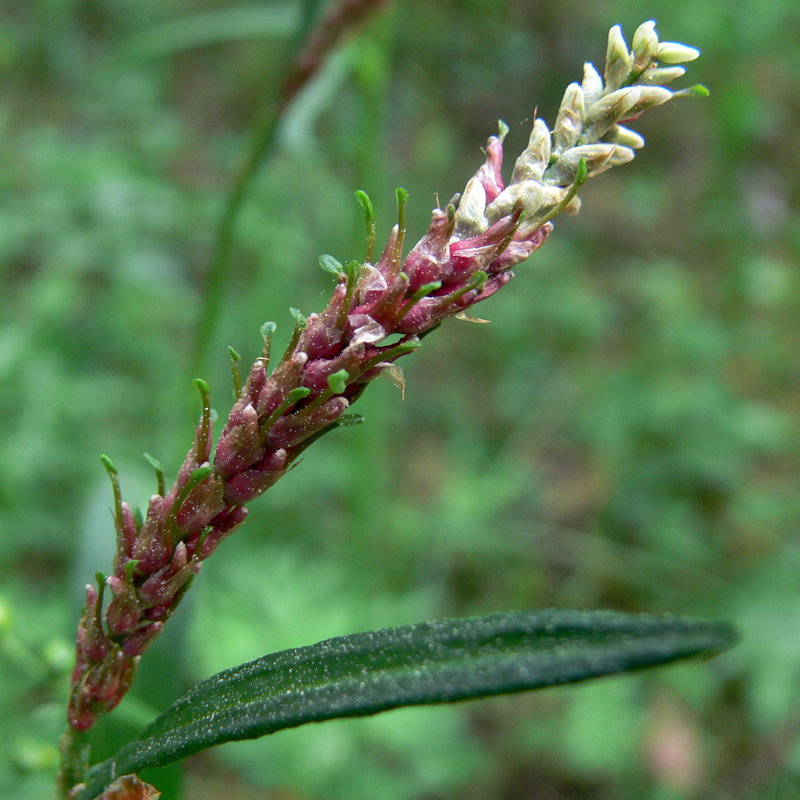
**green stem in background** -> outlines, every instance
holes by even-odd
[[[322,0],[305,0],[301,22],[296,36],[283,60],[288,65],[277,96],[271,94],[255,114],[249,147],[237,172],[225,202],[216,233],[211,260],[202,293],[202,305],[194,343],[194,351],[191,361],[192,374],[201,374],[209,343],[221,309],[227,268],[234,238],[236,220],[252,183],[267,155],[274,145],[279,121],[289,104],[320,68],[327,55],[337,42],[363,18],[382,5],[386,0],[342,0],[334,6],[318,24],[314,26]]]

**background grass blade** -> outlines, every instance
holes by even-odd
[[[165,764],[227,741],[253,738],[313,721],[372,714],[401,706],[441,703],[545,687],[661,664],[688,657],[716,653],[734,644],[735,634],[728,624],[607,612],[531,611],[423,623],[334,638],[314,645],[272,654],[223,672],[197,685],[169,708],[113,758],[94,767],[80,800],[94,798],[113,777]]]

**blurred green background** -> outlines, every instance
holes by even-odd
[[[702,48],[683,85],[705,82],[713,95],[657,109],[635,124],[648,143],[633,163],[588,183],[580,216],[558,220],[555,232],[505,289],[478,310],[492,325],[446,324],[405,362],[406,396],[380,381],[356,405],[368,422],[316,443],[296,470],[253,506],[249,523],[209,561],[181,613],[145,659],[134,691],[99,729],[98,757],[105,756],[194,681],[247,659],[330,636],[436,617],[548,606],[689,614],[731,620],[744,641],[722,658],[572,688],[306,727],[252,743],[229,745],[149,775],[169,800],[225,797],[240,800],[565,800],[795,798],[800,792],[800,389],[800,5],[794,0],[561,0],[398,0],[337,50],[292,109],[239,217],[220,314],[202,371],[221,416],[231,404],[227,344],[251,361],[260,351],[259,325],[274,318],[281,344],[293,328],[288,308],[321,309],[332,282],[315,264],[325,251],[343,260],[362,257],[363,221],[352,191],[366,189],[377,207],[381,238],[394,222],[394,187],[409,190],[409,239],[423,235],[436,191],[445,202],[482,163],[481,148],[501,117],[508,123],[507,160],[524,147],[535,108],[551,125],[566,83],[580,78],[584,59],[603,65],[607,29],[620,22],[629,40],[638,24],[655,17],[660,36]],[[258,108],[274,89],[283,49],[298,21],[298,3],[205,0],[1,0],[0,5],[0,554],[0,798],[49,798],[83,586],[112,557],[111,491],[97,455],[106,452],[120,470],[125,498],[143,505],[156,485],[141,452],[156,455],[173,475],[192,438],[190,415],[199,413],[189,368],[217,221]]]

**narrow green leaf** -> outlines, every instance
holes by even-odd
[[[311,646],[276,653],[223,672],[197,685],[157,718],[141,734],[110,759],[93,767],[79,800],[92,800],[115,776],[169,763],[227,741],[249,739],[310,722],[367,715],[403,706],[442,703],[553,686],[658,665],[693,656],[714,654],[731,646],[737,637],[729,625],[720,623],[609,612],[531,611],[423,623],[330,639]]]

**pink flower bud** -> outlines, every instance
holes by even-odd
[[[394,270],[394,264],[399,234],[399,228],[396,224],[392,230],[382,254],[375,267],[380,274],[387,280],[391,280],[395,277]],[[367,301],[368,303],[369,298],[364,298],[361,302]]]
[[[514,277],[513,272],[507,271],[490,276],[486,283],[481,291],[474,290],[463,295],[454,301],[454,306],[453,313],[457,309],[465,309],[474,304],[482,301],[490,297]]]
[[[164,524],[169,511],[169,507],[164,498],[157,494],[151,496],[146,517],[133,548],[131,557],[138,561],[136,571],[140,574],[149,574],[162,567],[168,562],[171,556],[171,548],[165,540]]]
[[[217,472],[224,477],[233,475],[246,469],[262,457],[264,450],[260,443],[258,414],[255,408],[249,404],[237,415],[240,421],[231,427],[227,426],[223,432],[217,445],[214,461]]]
[[[295,414],[282,417],[277,421],[268,434],[267,438],[270,446],[274,448],[290,448],[299,444],[338,418],[349,407],[349,403],[344,397],[338,396],[329,400],[311,413],[306,413],[302,410]]]
[[[136,630],[142,607],[136,595],[135,589],[130,585],[126,579],[115,576],[110,576],[105,580],[114,595],[106,610],[106,624],[110,635],[122,635]]]
[[[96,719],[96,715],[92,707],[91,689],[86,684],[86,679],[90,673],[82,673],[78,682],[73,681],[73,685],[68,704],[67,715],[68,723],[73,730],[84,731],[92,727]]]
[[[516,224],[511,216],[505,216],[482,233],[468,239],[451,242],[449,249],[452,266],[448,282],[461,282],[480,270],[487,271],[488,267],[498,256],[499,248],[513,232]]]
[[[523,261],[542,245],[553,228],[553,224],[549,222],[532,231],[518,230],[513,239],[498,257],[487,267],[487,272],[491,274],[508,269]]]
[[[504,189],[504,184],[501,172],[503,156],[503,149],[501,139],[493,135],[488,141],[486,162],[478,169],[477,176],[485,191],[487,204],[493,201]]]
[[[251,368],[250,374],[243,389],[243,396],[247,397],[251,403],[255,405],[267,379],[265,364],[260,359],[255,361]]]
[[[270,414],[284,402],[290,391],[299,386],[302,376],[303,369],[308,361],[308,355],[303,352],[296,352],[291,358],[276,367],[260,393],[256,407],[260,418]]]
[[[235,531],[238,526],[242,523],[247,515],[247,509],[243,506],[237,506],[223,512],[211,523],[212,529],[207,535],[204,540],[198,558],[203,559],[207,558],[225,538]]]
[[[196,443],[188,453],[180,468],[175,482],[165,497],[166,507],[169,510],[182,489],[190,479],[193,473],[203,465],[197,459],[197,448]]]
[[[126,558],[131,556],[132,548],[137,536],[137,529],[129,503],[123,501],[121,504],[122,510],[122,530],[124,542]]]
[[[396,326],[395,332],[405,334],[418,334],[428,330],[450,315],[450,305],[442,302],[442,298],[434,295],[422,299],[418,302],[413,307]]]
[[[174,598],[170,598],[170,601],[166,603],[146,609],[143,613],[143,620],[152,622],[159,621],[166,621],[173,611],[172,600]]]
[[[246,419],[246,410],[254,406],[250,400],[249,396],[243,394],[234,404],[229,414],[222,432],[221,437],[224,437],[228,431],[237,426],[241,425]]]
[[[156,621],[149,624],[130,635],[126,637],[122,645],[122,651],[128,656],[138,656],[147,650],[154,639],[160,634],[164,627],[164,622],[160,621]]]
[[[347,370],[351,377],[358,373],[360,362],[364,359],[365,346],[362,342],[348,347],[338,357],[331,359],[317,359],[307,364],[303,373],[302,385],[312,390],[313,393],[319,393],[325,390],[328,386],[327,380],[330,375],[343,369]]]
[[[86,681],[87,688],[90,688],[92,701],[100,706],[104,712],[108,712],[117,706],[131,684],[134,677],[139,657],[129,658],[117,647],[113,653],[101,664],[91,670]]]
[[[387,331],[392,330],[392,323],[405,297],[408,286],[408,278],[402,274],[392,280],[386,291],[374,299],[371,303],[359,306],[352,310],[352,314],[358,318],[365,314],[371,318]]]
[[[87,660],[96,663],[102,662],[108,653],[111,643],[100,625],[97,605],[99,600],[98,593],[91,584],[86,584],[86,591],[87,602],[83,621],[81,641],[81,648]]]
[[[224,508],[222,479],[216,475],[211,475],[192,489],[181,505],[176,518],[176,523],[183,537],[199,532]]]
[[[320,314],[312,313],[307,320],[307,326],[301,335],[298,346],[298,350],[306,353],[310,359],[323,358],[331,358],[338,352],[342,338],[342,331],[338,329],[337,322],[342,311],[347,293],[347,285],[343,282],[338,284],[325,310]]]
[[[386,279],[379,269],[368,264],[364,264],[360,272],[354,296],[356,304],[359,305],[367,306],[373,303],[385,293],[388,287]]]
[[[438,280],[442,280],[442,265],[449,257],[448,245],[450,221],[446,213],[442,210],[437,208],[433,212],[432,220],[428,232],[409,253],[403,265],[403,271],[409,276],[409,288],[413,293],[423,286]]]
[[[267,453],[262,460],[249,469],[234,476],[225,482],[225,500],[234,505],[243,505],[258,496],[275,483],[283,476],[287,453],[283,448]]]
[[[167,604],[172,600],[185,583],[199,571],[200,565],[198,561],[188,559],[186,544],[182,542],[177,545],[172,562],[161,570],[147,578],[140,588],[138,592],[143,602],[149,606],[155,606]]]

